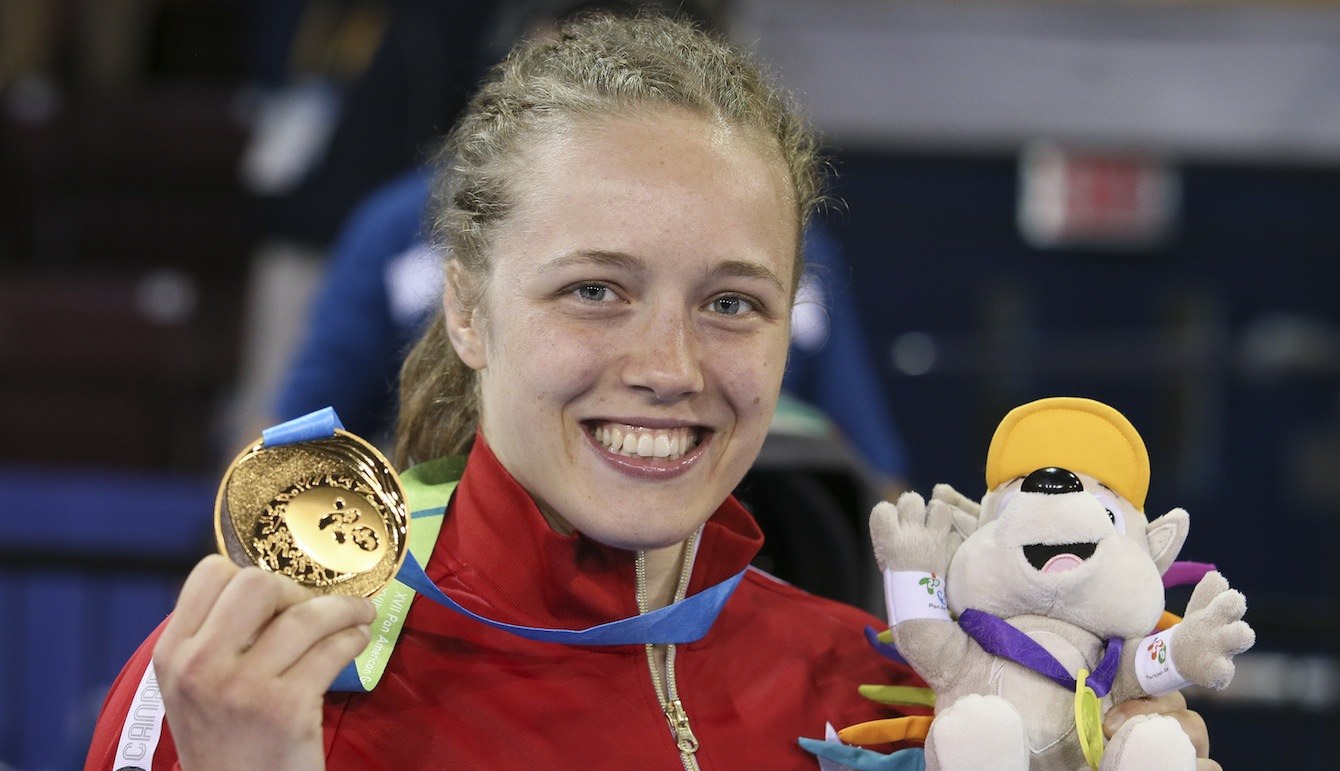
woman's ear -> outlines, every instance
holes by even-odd
[[[487,361],[480,327],[482,319],[476,309],[466,308],[459,298],[468,292],[472,280],[456,260],[450,260],[446,267],[446,279],[443,294],[443,301],[447,334],[455,351],[464,363],[472,369],[480,370],[486,367]]]

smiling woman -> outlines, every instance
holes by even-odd
[[[171,733],[155,732],[154,768],[353,768],[812,769],[817,765],[796,738],[891,714],[856,694],[857,682],[915,683],[914,675],[868,648],[861,629],[882,623],[862,611],[807,594],[748,566],[762,543],[756,523],[729,493],[755,461],[778,399],[800,266],[800,233],[819,192],[814,143],[784,96],[741,53],[685,24],[662,18],[598,16],[521,45],[491,73],[445,145],[436,209],[438,247],[447,258],[443,307],[404,365],[397,455],[417,515],[445,514],[418,590],[465,613],[424,600],[383,602],[374,627],[372,604],[351,597],[313,596],[277,576],[210,557],[191,573],[171,620],[137,652],[108,698],[88,767],[120,768],[127,719],[145,688],[161,693]],[[340,672],[368,643],[380,653],[393,644],[381,681],[362,693],[326,693]]]
[[[714,512],[748,469],[763,442],[778,395],[788,343],[788,316],[797,228],[778,151],[736,130],[714,125],[681,108],[665,107],[638,117],[586,118],[526,147],[527,184],[545,192],[518,200],[491,240],[490,262],[479,304],[469,309],[457,291],[447,293],[445,325],[454,350],[479,379],[480,432],[497,457],[553,520],[608,545],[629,549],[676,548]],[[595,437],[606,430],[622,434],[617,453]],[[469,279],[455,261],[448,272],[454,289]],[[669,459],[671,442],[688,450]]]

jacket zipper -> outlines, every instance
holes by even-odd
[[[700,771],[695,755],[699,747],[699,743],[691,728],[688,715],[679,696],[675,675],[675,661],[677,649],[675,645],[658,645],[649,643],[644,646],[653,685],[680,755],[681,762],[687,771]],[[684,555],[673,602],[683,600],[686,595],[693,562],[693,554],[697,532],[686,542]],[[637,551],[636,558],[637,605],[640,613],[649,612],[645,552]],[[658,647],[665,649],[665,670],[663,679],[655,654]]]

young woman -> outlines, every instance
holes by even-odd
[[[469,453],[426,572],[436,585],[470,610],[500,622],[547,629],[583,629],[654,610],[745,573],[704,638],[687,644],[566,644],[529,640],[419,599],[412,606],[381,683],[367,694],[326,694],[337,673],[370,641],[371,603],[353,598],[311,595],[284,579],[211,556],[189,576],[171,620],[135,655],[108,699],[87,767],[113,768],[152,661],[169,724],[150,751],[155,768],[507,768],[816,768],[796,737],[823,735],[825,721],[839,726],[888,715],[855,694],[859,682],[906,683],[913,677],[867,648],[861,628],[879,623],[861,611],[803,593],[747,566],[762,540],[751,518],[729,495],[759,452],[780,390],[805,217],[820,196],[813,142],[784,97],[739,53],[688,27],[665,19],[597,17],[569,26],[551,39],[523,43],[491,74],[448,141],[437,227],[447,261],[444,309],[408,359],[403,376],[398,463]],[[447,481],[442,463],[408,472],[424,485]]]

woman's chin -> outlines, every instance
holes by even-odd
[[[640,529],[632,530],[624,528],[594,526],[586,529],[578,528],[584,536],[607,546],[630,551],[652,551],[679,546],[696,532],[699,526],[695,524],[677,528],[658,528],[650,530]]]

